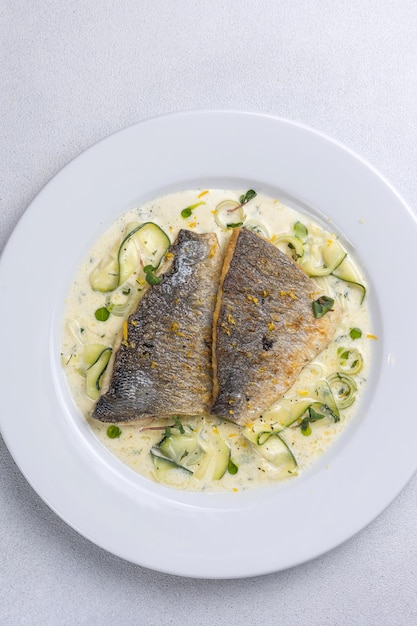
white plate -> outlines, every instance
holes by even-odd
[[[77,157],[44,188],[21,219],[2,255],[0,266],[2,356],[0,368],[2,388],[1,432],[14,458],[31,485],[57,514],[88,539],[122,558],[153,569],[192,577],[225,578],[257,575],[295,566],[331,549],[361,530],[391,502],[416,470],[417,421],[410,407],[410,392],[414,387],[414,367],[417,344],[415,329],[415,290],[409,279],[415,275],[416,219],[395,191],[373,169],[345,147],[308,128],[275,117],[231,112],[189,112],[148,120],[109,137]],[[285,485],[233,494],[199,494],[179,492],[153,484],[122,465],[97,442],[74,407],[65,384],[59,360],[60,329],[64,298],[77,268],[98,235],[121,213],[138,203],[168,191],[207,186],[254,188],[329,216],[354,248],[368,274],[376,341],[372,375],[356,421],[312,470]]]

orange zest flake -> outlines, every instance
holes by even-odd
[[[127,342],[128,334],[128,323],[126,319],[123,323],[123,341],[126,342]]]
[[[188,227],[191,228],[196,228],[197,224],[197,223],[196,219],[195,221],[191,222],[188,223]]]
[[[371,334],[367,334],[366,337],[370,339],[377,340],[378,340],[378,337],[375,335]]]
[[[219,431],[217,427],[213,427],[212,432],[217,435],[219,434]]]
[[[271,320],[268,324],[268,327],[269,331],[273,331],[275,329],[275,325]]]
[[[233,493],[234,492],[238,492],[239,491],[238,488],[234,487],[235,488],[232,488]]]
[[[227,326],[225,322],[223,322],[222,321],[221,326],[224,330],[227,335],[230,336],[230,330]]]
[[[157,367],[157,363],[155,361],[151,361],[151,363],[150,367],[153,369]]]
[[[237,437],[239,435],[236,433],[229,433],[228,437],[231,438]]]
[[[173,322],[171,326],[171,329],[173,333],[180,337],[184,337],[185,335],[178,330],[179,327],[178,324],[179,323]]]
[[[211,258],[215,256],[217,248],[215,244],[211,246],[210,252],[208,256],[210,257],[208,258]]]
[[[229,412],[230,415],[234,415],[234,410],[230,409]]]
[[[248,295],[246,296],[248,300],[252,302],[257,306],[259,302],[258,298],[250,295]]]
[[[175,255],[171,252],[166,252],[164,255],[167,260],[169,260],[173,258],[174,256]]]
[[[233,315],[229,314],[227,316],[227,320],[229,324],[236,325],[235,321],[232,316]]]
[[[201,192],[197,197],[200,198],[209,193],[209,190],[205,190]]]
[[[296,300],[299,298],[293,293],[295,292],[291,291],[287,294],[289,295],[291,299]]]
[[[138,322],[136,320],[132,320],[131,319],[130,324],[135,327],[138,326]]]
[[[301,396],[302,397],[307,397],[308,395],[308,391],[304,390],[297,390],[297,395]]]

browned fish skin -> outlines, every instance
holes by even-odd
[[[338,306],[320,319],[315,319],[312,308],[312,301],[323,295],[315,284],[294,261],[269,242],[247,229],[236,229],[232,236],[227,249],[220,282],[220,288],[214,318],[213,353],[214,383],[214,404],[210,413],[243,425],[258,417],[285,393],[298,377],[303,367],[325,348],[335,333],[341,311]]]
[[[199,234],[185,230],[181,230],[176,241],[169,250],[173,255],[170,267],[162,277],[162,282],[149,288],[136,310],[128,319],[128,334],[116,353],[108,390],[99,399],[93,414],[95,419],[105,422],[126,422],[154,416],[161,417],[199,415],[208,413],[212,400],[212,373],[211,360],[213,315],[222,260],[216,234]]]

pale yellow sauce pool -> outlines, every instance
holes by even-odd
[[[223,249],[232,231],[218,228],[214,215],[215,208],[223,199],[236,199],[247,190],[234,191],[224,190],[190,190],[173,194],[151,201],[124,214],[97,242],[80,268],[67,299],[62,342],[62,360],[74,401],[97,437],[116,457],[135,471],[153,480],[159,480],[149,450],[161,440],[164,430],[144,430],[150,423],[120,424],[121,436],[111,440],[107,435],[108,424],[103,424],[90,418],[95,404],[86,396],[83,357],[84,346],[93,343],[112,346],[123,325],[123,317],[111,315],[106,322],[96,321],[94,312],[105,304],[106,294],[92,291],[88,277],[100,260],[123,234],[128,223],[151,221],[161,226],[173,243],[180,228],[192,229],[197,232],[215,232]],[[319,378],[324,378],[338,369],[338,348],[356,348],[363,355],[364,367],[354,378],[358,388],[355,402],[341,413],[341,420],[337,424],[327,418],[311,425],[311,436],[302,435],[300,428],[287,428],[282,435],[297,460],[299,474],[312,464],[336,439],[354,417],[360,419],[355,412],[369,372],[371,347],[374,340],[366,298],[361,305],[359,290],[342,281],[330,277],[319,279],[319,284],[329,296],[339,300],[343,307],[343,317],[333,343],[316,358],[313,365],[305,369],[294,386],[287,392],[286,397],[303,397],[305,390]],[[231,458],[239,470],[233,475],[227,472],[220,480],[214,481],[206,477],[199,480],[180,469],[173,469],[164,474],[164,483],[183,489],[238,491],[259,485],[275,482],[282,479],[282,472],[264,459],[242,435],[242,428],[215,418],[188,421],[194,427],[204,423],[204,428],[216,428],[231,448]],[[307,227],[310,235],[323,232],[324,226],[276,200],[259,194],[244,206],[245,221],[256,220],[266,226],[269,237],[292,231],[295,222],[300,221]],[[182,209],[199,202],[205,202],[194,210],[188,220],[181,217]],[[270,413],[263,416],[266,431],[269,423],[276,422],[276,412],[272,406]],[[349,337],[349,330],[353,327],[362,329],[362,338],[353,340]],[[330,237],[334,237],[330,221],[325,227]],[[158,420],[151,425],[166,424]]]

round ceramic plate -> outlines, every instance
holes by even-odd
[[[0,266],[2,353],[0,368],[2,390],[1,433],[23,474],[46,503],[72,527],[96,544],[129,561],[161,571],[192,577],[225,578],[259,575],[299,564],[330,550],[362,529],[392,501],[416,470],[417,421],[410,410],[409,394],[414,385],[414,359],[417,349],[414,288],[407,281],[415,272],[416,221],[399,196],[372,168],[345,147],[306,127],[270,116],[231,112],[190,112],[151,119],[124,130],[95,145],[70,163],[44,188],[22,217],[2,255]],[[367,275],[374,331],[378,338],[375,344],[371,376],[355,421],[332,448],[310,470],[294,480],[276,486],[230,494],[181,492],[154,484],[124,466],[99,444],[74,406],[66,386],[59,355],[64,300],[76,270],[97,237],[124,211],[146,200],[176,190],[209,186],[225,188],[252,188],[294,204],[302,210],[327,216],[354,250]],[[395,436],[400,419],[402,437]]]

